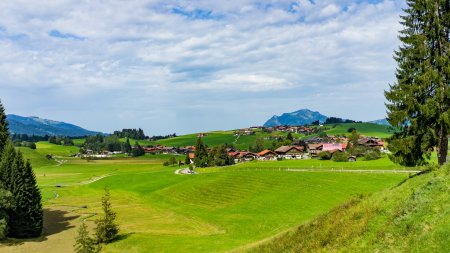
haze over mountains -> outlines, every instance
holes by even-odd
[[[7,120],[9,124],[9,131],[13,134],[23,134],[41,136],[49,135],[50,136],[70,136],[68,137],[86,136],[99,134],[101,132],[90,131],[78,126],[68,123],[39,118],[40,117],[25,117],[12,114],[7,115]]]

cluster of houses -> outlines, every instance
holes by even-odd
[[[320,129],[316,128],[307,126],[276,126],[272,127],[254,126],[254,127],[238,129],[234,133],[235,136],[242,135],[254,135],[257,129],[267,132],[272,132],[276,131],[288,133],[297,133],[307,135],[314,133],[315,133]]]
[[[292,143],[295,145],[282,146],[274,150],[264,150],[257,153],[246,151],[242,151],[231,148],[227,148],[228,155],[235,159],[236,163],[255,160],[266,160],[289,159],[298,159],[317,158],[321,152],[327,151],[331,154],[338,152],[345,152],[348,146],[348,139],[344,137],[327,136],[326,138],[314,137],[307,139],[302,143],[296,142]],[[174,147],[158,145],[151,147],[143,147],[146,154],[163,154],[184,155],[188,155],[193,162],[194,157],[195,146]],[[366,146],[370,148],[377,148],[383,151],[385,144],[380,138],[363,137],[358,140],[360,145]],[[87,155],[99,157],[108,157],[122,152],[111,152],[105,151],[99,154],[95,154],[88,150]],[[279,132],[281,128],[287,131],[303,131],[309,127],[276,127]],[[252,131],[255,127],[247,129],[241,129],[239,133],[244,133],[247,131]]]

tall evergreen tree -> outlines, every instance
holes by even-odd
[[[7,142],[9,138],[8,129],[8,123],[6,119],[6,116],[4,108],[0,99],[0,158],[4,147],[5,147]]]
[[[25,162],[20,151],[16,153],[14,161],[12,165],[12,178],[10,191],[14,197],[16,207],[10,212],[10,219],[9,223],[10,229],[10,235],[14,237],[21,238],[36,237],[41,235],[43,227],[43,214],[41,200],[41,195],[31,166],[29,162]]]
[[[408,0],[405,15],[401,17],[404,28],[400,33],[399,38],[403,44],[396,53],[394,57],[398,64],[396,76],[398,81],[390,86],[390,90],[384,93],[387,99],[388,119],[393,126],[399,127],[400,131],[391,138],[389,148],[392,152],[391,159],[395,162],[407,166],[424,165],[437,145],[439,165],[445,164],[448,150],[448,136],[450,128],[450,60],[450,43],[449,30],[450,0]]]
[[[208,165],[208,155],[207,150],[205,146],[202,141],[202,137],[198,137],[195,147],[194,158],[194,163],[196,167],[207,167]]]

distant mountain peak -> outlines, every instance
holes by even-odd
[[[315,121],[319,120],[320,122],[324,122],[328,117],[322,114],[317,111],[313,111],[309,109],[304,108],[290,113],[283,113],[281,116],[275,115],[267,121],[264,125],[266,127],[270,127],[282,125],[288,125],[293,126],[310,124]]]
[[[100,132],[90,131],[75,125],[63,122],[56,121],[42,118],[35,116],[26,117],[12,114],[8,114],[7,118],[9,125],[9,131],[13,134],[22,134],[42,136],[48,135],[51,136],[68,136],[72,137],[81,136],[88,136],[92,135],[101,134]]]

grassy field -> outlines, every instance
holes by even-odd
[[[37,150],[21,149],[33,164],[44,201],[46,224],[44,237],[35,240],[14,242],[11,246],[0,246],[0,252],[71,252],[76,228],[85,217],[91,227],[100,209],[100,200],[105,187],[110,188],[113,204],[121,229],[120,239],[104,247],[105,252],[223,252],[246,249],[255,243],[283,232],[330,210],[337,205],[361,194],[365,195],[394,186],[408,177],[409,173],[338,173],[330,170],[336,168],[385,170],[402,169],[394,166],[386,158],[373,162],[337,163],[329,161],[308,160],[273,162],[253,162],[222,168],[199,169],[197,175],[175,175],[174,171],[179,167],[165,167],[161,165],[166,156],[147,156],[137,159],[123,158],[112,160],[100,160],[88,161],[62,156],[74,151],[67,147],[39,142]],[[57,163],[42,157],[48,153],[59,154]],[[286,170],[296,168],[318,169],[313,173]],[[319,171],[327,168],[331,171]]]

